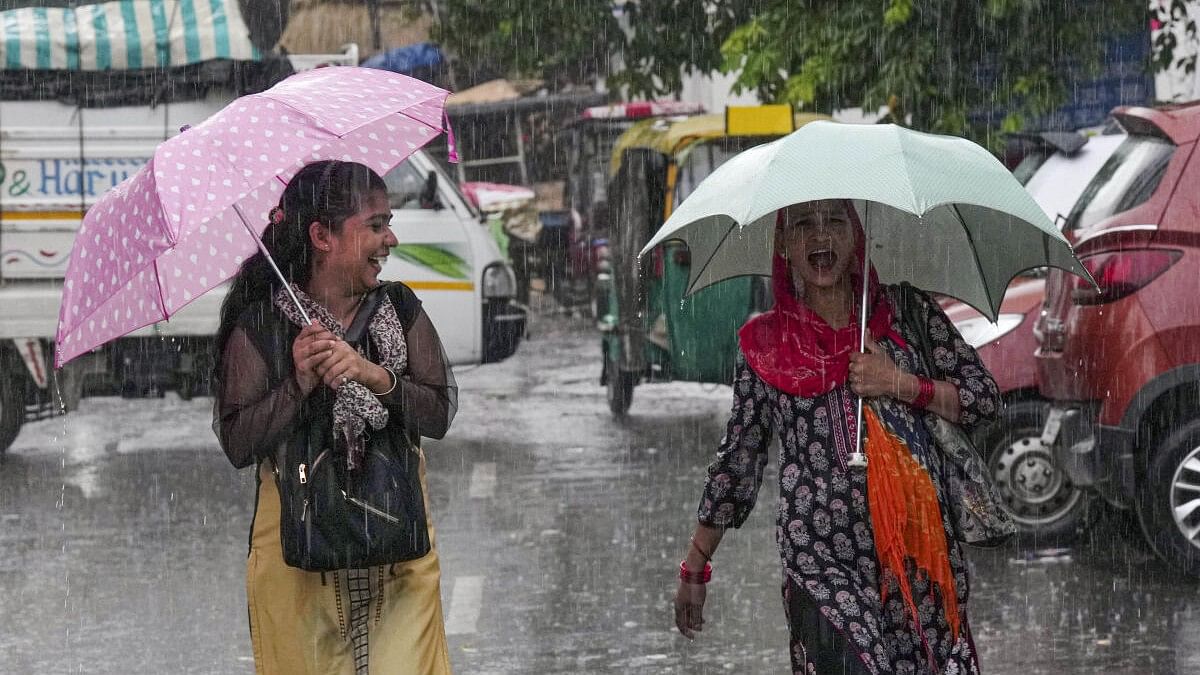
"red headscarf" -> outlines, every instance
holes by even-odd
[[[798,298],[789,267],[783,255],[773,257],[773,288],[775,303],[773,309],[747,322],[739,331],[740,346],[750,367],[765,381],[783,392],[808,398],[823,394],[844,383],[848,375],[850,354],[859,349],[859,311],[855,310],[847,326],[836,330]],[[868,297],[873,304],[868,321],[868,330],[873,341],[888,336],[901,347],[906,346],[905,340],[892,328],[893,312],[890,302],[881,290],[875,268],[870,267]],[[854,260],[849,269],[856,299],[862,296],[862,265],[865,249],[863,229],[852,204],[845,200],[845,208],[857,235]],[[780,210],[777,216],[777,237],[784,222],[784,211]]]

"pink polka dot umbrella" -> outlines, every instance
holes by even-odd
[[[160,144],[147,166],[103,196],[84,216],[68,264],[56,337],[56,367],[89,350],[142,327],[168,318],[194,299],[232,277],[244,260],[263,248],[259,237],[291,176],[309,162],[332,159],[363,163],[383,175],[443,131],[450,132],[443,105],[449,92],[412,78],[381,70],[351,67],[326,67],[293,75],[264,92],[239,98],[207,120]],[[453,138],[450,134],[451,160],[455,161]]]

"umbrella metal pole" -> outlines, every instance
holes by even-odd
[[[860,311],[860,352],[866,352],[868,309],[867,303],[868,299],[869,279],[870,239],[867,229],[868,220],[865,213],[862,219],[864,235],[864,252],[862,284],[862,293]],[[860,395],[857,402],[857,408],[855,434],[855,449],[851,454],[847,463],[851,467],[867,467],[867,459],[863,451],[863,413],[864,399]]]
[[[261,239],[248,222],[238,205],[234,203],[233,208],[259,249],[266,259],[280,280],[284,288],[298,309],[306,324],[313,324],[311,319],[298,299],[293,290],[290,283],[285,279],[272,257],[267,250]]]

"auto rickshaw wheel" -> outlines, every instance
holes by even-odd
[[[614,359],[606,355],[606,395],[610,411],[614,416],[621,417],[626,415],[632,403],[634,389],[637,383],[637,374],[622,370]]]

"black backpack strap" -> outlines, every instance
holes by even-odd
[[[920,297],[919,292],[914,286],[907,282],[903,282],[898,286],[899,292],[900,308],[902,319],[908,326],[915,340],[915,350],[927,373],[933,373],[932,347],[926,323],[923,319],[924,299]]]
[[[367,292],[355,317],[346,331],[344,338],[349,344],[358,344],[366,333],[367,327],[381,303],[386,290],[383,283]]]
[[[422,305],[421,301],[407,285],[399,282],[388,283],[388,292],[391,297],[401,325],[406,334],[410,331],[418,316]]]

